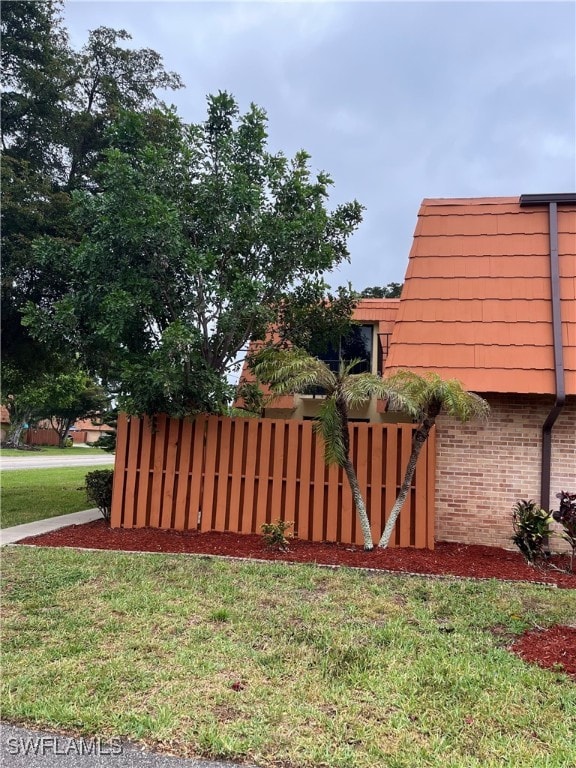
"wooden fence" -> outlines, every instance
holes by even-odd
[[[153,421],[119,415],[111,521],[112,527],[155,527],[163,529],[260,533],[262,523],[283,520],[294,522],[293,532],[299,539],[362,544],[362,537],[348,484],[341,468],[324,464],[322,439],[313,432],[312,423],[308,421],[199,416],[193,419],[179,420],[158,416]],[[350,430],[353,459],[370,518],[374,539],[379,539],[385,523],[385,514],[391,510],[409,458],[414,427],[409,424],[351,423]],[[435,436],[433,431],[418,461],[414,483],[389,546],[434,547]]]

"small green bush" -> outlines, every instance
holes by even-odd
[[[88,502],[95,504],[98,508],[107,522],[110,521],[112,497],[112,489],[114,472],[110,469],[96,470],[88,473],[85,478],[86,484],[86,490]]]
[[[288,551],[289,547],[289,541],[285,534],[288,529],[292,527],[293,523],[285,521],[279,520],[275,523],[266,523],[261,526],[262,533],[265,545],[270,549],[273,549],[281,551]]]
[[[514,535],[512,539],[514,543],[519,549],[529,563],[534,564],[538,558],[544,557],[544,546],[551,532],[550,525],[552,518],[548,512],[544,510],[533,500],[518,500],[513,508],[513,521]]]

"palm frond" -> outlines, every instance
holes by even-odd
[[[336,407],[336,403],[335,398],[331,397],[325,399],[320,408],[313,426],[314,431],[320,434],[324,443],[324,455],[326,464],[337,464],[342,467],[347,459],[345,447],[342,440],[342,424],[341,419]]]
[[[280,396],[304,391],[310,387],[319,387],[329,394],[334,391],[337,384],[337,379],[324,362],[311,356],[299,349],[294,348],[289,350],[281,350],[267,349],[255,357],[252,369],[260,382],[269,386],[275,396]]]

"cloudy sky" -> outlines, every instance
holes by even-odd
[[[576,192],[576,4],[572,2],[267,2],[67,0],[64,18],[75,47],[84,44],[88,30],[103,25],[128,30],[134,47],[151,47],[163,55],[166,68],[180,73],[187,89],[166,96],[186,120],[199,123],[205,116],[205,95],[225,89],[235,95],[243,112],[253,102],[266,109],[269,119],[269,147],[291,155],[302,147],[311,154],[313,169],[329,171],[334,180],[331,204],[357,198],[366,208],[363,224],[350,241],[351,261],[328,278],[333,286],[350,281],[356,289],[403,280],[420,201],[432,197],[518,196],[523,193]]]

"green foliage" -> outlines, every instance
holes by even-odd
[[[121,407],[133,413],[164,413],[181,416],[199,411],[220,412],[233,394],[226,377],[237,365],[238,352],[253,338],[260,338],[292,298],[318,289],[318,275],[348,258],[347,239],[361,221],[361,206],[355,201],[329,212],[325,206],[332,180],[325,172],[312,176],[308,154],[299,151],[292,160],[266,150],[267,120],[264,111],[254,105],[243,116],[229,93],[209,97],[207,120],[199,125],[186,126],[174,112],[157,110],[145,115],[123,113],[109,134],[111,146],[98,170],[99,195],[76,194],[75,217],[84,234],[79,245],[64,246],[46,239],[37,249],[38,259],[65,264],[70,281],[64,296],[28,307],[27,321],[42,340],[65,343],[93,365],[103,379],[116,385]]]
[[[294,523],[280,520],[275,523],[265,523],[261,525],[262,537],[266,546],[270,549],[282,551],[288,551],[289,547],[289,541],[286,535],[286,531],[292,527]]]
[[[93,423],[104,425],[111,427],[113,431],[102,432],[99,438],[92,445],[109,453],[114,453],[116,449],[117,429],[118,409],[115,408],[100,415],[97,419],[93,419]]]
[[[574,556],[576,553],[576,493],[570,493],[566,491],[562,491],[555,496],[560,500],[560,509],[552,512],[552,516],[555,521],[560,523],[563,529],[561,536],[571,546],[570,567],[572,571],[574,562]]]
[[[379,298],[383,299],[390,298],[399,298],[401,295],[403,284],[392,282],[383,286],[375,286],[366,288],[360,292],[360,297],[365,298]]]
[[[552,518],[547,511],[543,510],[534,500],[518,500],[513,507],[513,521],[514,535],[511,539],[529,563],[533,564],[544,556],[544,547],[551,532],[550,525]]]
[[[72,50],[62,19],[62,3],[56,0],[4,2],[1,19],[2,31],[2,294],[2,355],[11,375],[3,381],[4,394],[15,414],[26,412],[27,387],[35,386],[40,377],[66,371],[73,349],[60,337],[49,346],[46,339],[36,339],[22,322],[22,313],[28,301],[35,307],[65,295],[69,285],[69,266],[63,254],[80,236],[79,222],[71,216],[73,190],[98,188],[94,169],[109,141],[107,131],[122,109],[147,110],[157,102],[154,89],[181,87],[178,76],[164,71],[159,55],[147,49],[135,50],[124,47],[128,33],[102,28],[91,32],[86,46],[80,51]],[[42,255],[33,248],[38,237],[50,238],[52,248]]]
[[[109,523],[111,512],[113,479],[114,471],[109,469],[90,471],[86,476],[86,493],[88,502],[96,505],[102,514],[105,520]]]

